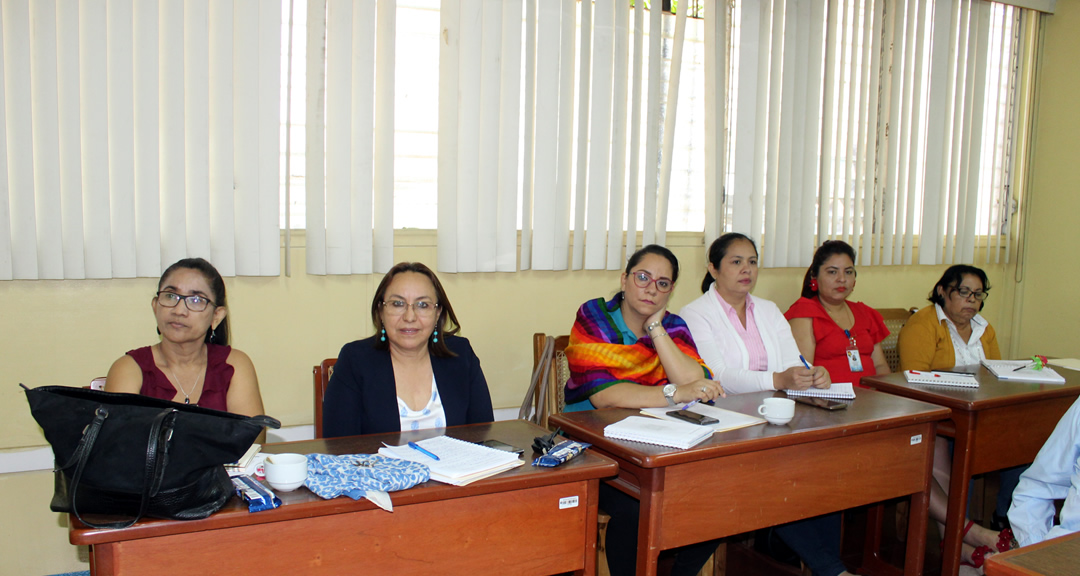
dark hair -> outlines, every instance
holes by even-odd
[[[456,335],[460,329],[460,325],[444,289],[434,272],[423,263],[415,262],[400,262],[388,271],[378,286],[371,305],[372,320],[375,328],[375,335],[379,336],[384,327],[379,314],[379,307],[383,304],[386,293],[390,284],[396,275],[405,272],[412,272],[424,275],[432,282],[435,290],[439,313],[435,326],[441,335]],[[439,357],[452,357],[457,356],[447,346],[444,338],[440,337],[438,342],[432,342],[429,338],[428,345],[429,353]],[[389,350],[389,343],[378,339],[375,344],[375,348],[381,350]],[[447,328],[448,318],[451,327]]]
[[[944,307],[945,303],[944,298],[936,291],[939,287],[946,291],[957,288],[963,282],[963,276],[968,275],[976,276],[983,283],[983,292],[990,292],[990,287],[987,276],[983,270],[973,266],[960,264],[949,267],[931,291],[928,298],[929,301]],[[980,312],[985,304],[985,300],[980,301]]]
[[[167,268],[160,277],[158,285],[159,292],[165,282],[166,278],[178,269],[190,269],[201,273],[211,288],[214,307],[227,308],[226,293],[225,285],[222,277],[213,265],[203,258],[187,258],[178,261]],[[206,334],[204,342],[226,346],[229,345],[229,318],[227,317],[215,328],[211,325]]]
[[[673,284],[677,281],[679,273],[679,265],[675,254],[665,247],[655,244],[650,244],[634,252],[629,259],[624,271],[624,275],[629,275],[633,268],[648,254],[653,254],[661,256],[667,259],[673,268],[672,277],[671,279]]]
[[[729,246],[734,242],[740,240],[745,240],[751,244],[757,255],[757,250],[756,243],[750,238],[743,234],[735,232],[731,232],[723,235],[716,239],[710,246],[707,254],[708,262],[712,264],[715,269],[719,270],[722,261],[725,256]],[[701,287],[703,293],[708,292],[710,285],[715,281],[707,269]]]
[[[830,240],[823,243],[815,252],[812,262],[805,275],[802,288],[801,296],[810,299],[814,298],[817,294],[815,291],[811,290],[810,285],[811,280],[817,277],[824,262],[833,256],[841,254],[849,256],[854,265],[856,258],[856,253],[852,246],[843,241],[837,240]]]

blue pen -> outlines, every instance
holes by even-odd
[[[804,357],[800,353],[799,357],[802,362],[807,369],[812,370],[812,366],[808,363]]]
[[[432,458],[437,461],[441,460],[438,456],[415,443],[416,442],[408,441],[408,446]]]
[[[681,410],[686,410],[691,407],[698,403],[701,400],[697,399],[696,399],[686,404],[681,407]]]

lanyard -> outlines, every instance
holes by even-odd
[[[847,337],[849,341],[850,347],[857,348],[857,342],[855,338],[851,334],[850,330],[845,329],[844,332],[845,336]]]

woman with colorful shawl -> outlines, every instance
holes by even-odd
[[[613,407],[633,408],[670,406],[699,399],[708,401],[725,394],[719,382],[711,380],[711,372],[701,359],[685,322],[678,316],[666,312],[669,296],[678,277],[678,262],[672,251],[657,245],[649,245],[636,252],[629,260],[621,280],[621,291],[609,301],[598,299],[587,302],[580,307],[566,350],[571,376],[566,386],[566,411]],[[600,492],[600,507],[611,516],[606,537],[606,552],[610,573],[614,576],[627,576],[635,574],[639,501],[602,482]],[[718,541],[709,541],[673,550],[676,556],[672,576],[691,576],[697,573],[717,547]]]
[[[586,302],[579,308],[566,351],[571,375],[566,387],[566,412],[611,407],[634,408],[672,406],[697,399],[708,401],[724,394],[720,383],[711,380],[712,373],[700,357],[686,324],[679,316],[665,311],[678,274],[677,258],[667,248],[650,244],[637,252],[630,258],[621,280],[621,291],[609,301],[600,298]]]

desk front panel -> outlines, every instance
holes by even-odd
[[[1061,418],[1074,401],[1076,397],[1057,397],[984,410],[975,413],[977,432],[974,439],[971,474],[977,474],[1030,463],[1047,440]]]
[[[291,574],[334,575],[355,573],[408,575],[549,574],[586,569],[586,556],[596,557],[581,545],[596,536],[595,513],[590,522],[588,512],[588,481],[394,507],[394,512],[371,510],[126,541],[95,546],[98,573],[122,575],[149,574],[205,574],[242,575]],[[577,496],[577,506],[560,508],[561,500]]]
[[[722,537],[920,492],[925,488],[931,447],[932,423],[909,426],[701,461],[667,467],[664,479],[662,548],[667,549],[707,539]]]

